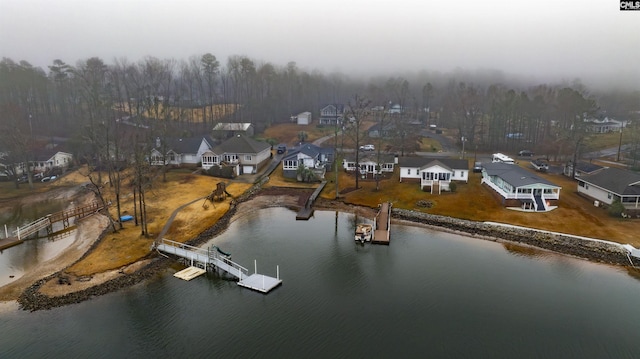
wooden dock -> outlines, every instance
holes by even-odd
[[[375,219],[375,225],[374,238],[372,239],[372,243],[379,244],[384,244],[389,245],[390,241],[390,228],[391,208],[392,204],[390,202],[386,202],[380,205],[380,209]]]
[[[96,202],[87,205],[57,212],[38,219],[32,222],[17,228],[16,230],[11,232],[11,235],[6,238],[0,239],[0,251],[22,243],[26,239],[31,236],[40,232],[41,230],[46,229],[48,237],[57,234],[53,232],[53,224],[61,221],[63,224],[63,232],[70,226],[70,219],[80,219],[96,213],[104,207]]]
[[[189,281],[207,272],[206,271],[206,270],[198,267],[194,267],[192,266],[175,273],[174,276],[175,277],[188,281]]]
[[[296,220],[309,220],[314,212],[312,206],[315,200],[325,186],[327,182],[326,180],[323,180],[318,188],[316,188],[312,195],[306,200],[304,207],[299,210],[296,216]]]
[[[9,248],[22,243],[23,241],[20,240],[16,237],[10,237],[8,238],[4,238],[0,239],[0,251],[5,250],[3,249]]]

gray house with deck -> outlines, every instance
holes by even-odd
[[[487,185],[496,195],[501,201],[502,205],[508,208],[526,211],[548,211],[557,208],[561,187],[556,185],[532,172],[517,165],[499,162],[485,163],[483,166],[481,183]]]

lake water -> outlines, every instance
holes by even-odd
[[[41,238],[27,239],[22,244],[0,251],[0,287],[18,279],[27,272],[41,263],[57,256],[75,240],[76,230],[72,229],[51,237],[46,237],[46,230],[41,231]],[[35,205],[17,205],[11,208],[3,208],[0,212],[0,238],[4,238],[18,227],[27,224],[45,216],[62,210],[69,205],[69,200],[44,200]],[[53,225],[53,232],[63,231],[64,227],[62,221]],[[5,224],[8,232],[5,232]],[[71,219],[70,224],[75,220]]]
[[[640,358],[640,281],[623,269],[595,264],[558,255],[419,228],[392,224],[391,246],[355,244],[353,237],[354,215],[318,210],[310,221],[295,221],[295,212],[280,208],[255,211],[237,221],[210,242],[233,254],[233,260],[252,270],[256,258],[259,273],[275,276],[277,264],[284,284],[267,295],[254,292],[211,274],[186,282],[171,276],[180,266],[139,285],[72,306],[31,313],[11,311],[0,313],[0,347],[4,357],[19,358],[61,357],[92,358],[184,357],[267,358],[316,357],[320,358],[399,357],[462,358]]]

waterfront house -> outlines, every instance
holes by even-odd
[[[587,196],[601,203],[611,205],[616,199],[620,200],[626,209],[640,212],[640,173],[612,167],[613,168],[605,168],[591,175],[584,175],[577,178],[578,183],[577,188],[579,193]]]
[[[156,138],[155,145],[151,152],[150,160],[150,164],[156,166],[166,165],[181,166],[195,166],[201,161],[201,157],[203,153],[211,149],[216,142],[209,136],[203,137],[179,138],[168,138],[164,139]]]
[[[395,155],[387,154],[380,154],[379,159],[377,153],[373,152],[364,152],[359,154],[358,165],[356,163],[355,154],[347,154],[343,160],[343,167],[345,171],[352,172],[358,169],[358,173],[364,178],[371,177],[385,173],[393,173],[395,167],[396,161]]]
[[[501,201],[502,205],[508,208],[517,209],[528,211],[548,211],[557,208],[561,187],[556,185],[528,170],[520,167],[518,165],[500,162],[484,163],[483,166],[481,183],[489,187],[496,196]]]
[[[469,176],[469,164],[468,160],[440,158],[418,157],[400,157],[397,164],[400,168],[400,182],[406,181],[411,182],[420,182],[420,189],[430,188],[431,193],[441,193],[442,190],[449,191],[451,181],[468,182]]]
[[[334,159],[334,148],[324,148],[309,143],[305,143],[297,147],[290,149],[288,154],[282,159],[283,172],[283,176],[287,178],[297,178],[298,172],[301,167],[312,171],[317,179],[324,179],[326,172],[331,170]]]
[[[271,158],[271,145],[263,141],[258,141],[249,137],[241,135],[237,135],[221,143],[212,149],[204,152],[201,157],[203,169],[208,169],[215,165],[233,166],[235,175],[249,174],[253,174]]]

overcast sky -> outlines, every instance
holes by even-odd
[[[460,67],[467,70],[492,69],[529,76],[573,78],[582,78],[624,75],[640,83],[640,11],[619,11],[619,0],[452,0],[448,1],[410,0],[379,1],[375,0],[208,0],[196,1],[154,0],[0,0],[0,55],[15,60],[26,60],[45,69],[56,58],[75,65],[77,60],[97,56],[112,64],[114,58],[124,57],[134,62],[145,56],[182,59],[211,52],[224,64],[229,55],[245,55],[255,60],[284,65],[291,60],[306,70],[341,71],[346,73],[436,70],[446,72]]]

